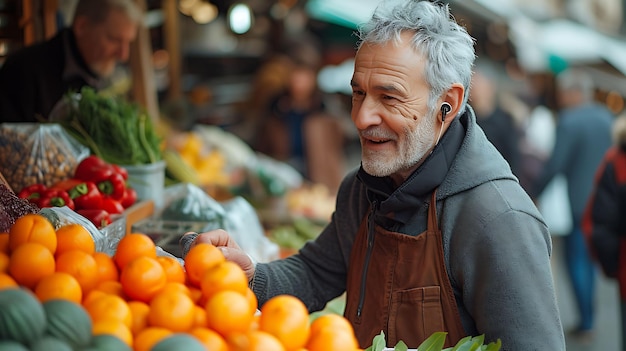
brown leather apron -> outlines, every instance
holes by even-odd
[[[394,347],[398,341],[402,340],[411,348],[416,348],[434,332],[447,331],[446,347],[454,346],[466,334],[462,325],[455,298],[446,270],[443,251],[442,236],[437,223],[435,192],[433,192],[428,215],[428,226],[426,231],[416,236],[387,231],[377,225],[368,225],[367,216],[362,222],[352,250],[347,281],[347,300],[344,316],[351,321],[361,348],[370,346],[374,337],[384,331],[388,347]]]

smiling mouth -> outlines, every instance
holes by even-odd
[[[366,138],[367,142],[375,144],[382,144],[391,141],[391,139],[367,139]]]

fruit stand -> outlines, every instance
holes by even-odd
[[[318,188],[303,184],[302,180],[268,160],[260,160],[248,150],[211,130],[200,130],[194,135],[183,135],[182,150],[173,140],[159,139],[154,160],[162,159],[166,165],[160,192],[139,193],[135,190],[142,180],[133,179],[124,161],[115,160],[112,147],[78,129],[52,123],[43,125],[1,125],[0,146],[12,159],[3,161],[3,165],[18,165],[18,159],[29,161],[18,166],[19,174],[4,167],[0,173],[2,202],[0,240],[0,320],[0,347],[36,350],[68,349],[75,350],[292,350],[304,348],[308,350],[358,349],[349,323],[338,314],[313,318],[299,300],[290,296],[278,296],[259,309],[245,275],[239,266],[225,260],[220,251],[208,244],[194,246],[183,261],[178,238],[187,231],[204,231],[221,227],[234,234],[245,233],[246,249],[260,261],[275,259],[304,243],[271,235],[274,228],[284,228],[292,223],[312,239],[323,222],[316,218],[317,227],[307,226],[293,218],[329,216],[330,212],[311,205],[311,199],[324,193]],[[220,144],[223,148],[203,151],[207,139]],[[280,240],[289,251],[279,251]],[[76,146],[76,150],[67,149],[67,145]],[[195,212],[184,208],[204,209]]]
[[[159,132],[136,106],[124,106],[124,114],[131,120],[112,138],[89,134],[85,123],[93,123],[97,118],[86,119],[79,113],[57,124],[27,125],[0,125],[0,274],[0,350],[129,350],[140,351],[199,350],[222,351],[360,351],[351,325],[342,315],[342,304],[328,304],[337,311],[310,314],[302,302],[293,296],[277,295],[260,307],[242,268],[226,259],[220,250],[209,244],[197,244],[184,254],[178,241],[184,233],[224,229],[256,261],[265,262],[289,256],[320,233],[334,211],[334,196],[322,185],[307,183],[290,167],[253,152],[237,138],[205,125],[189,131]],[[81,101],[105,109],[118,103],[101,101],[101,97],[84,94]],[[446,335],[436,334],[424,342],[429,350],[440,350]],[[156,176],[130,171],[143,166],[151,167],[160,162]],[[461,340],[469,350],[482,345],[481,337]],[[383,335],[373,341],[372,351],[386,350]],[[489,345],[481,349],[497,351],[500,345]],[[134,140],[127,130],[143,133]],[[132,154],[124,147],[136,141]],[[394,350],[407,350],[400,343]]]

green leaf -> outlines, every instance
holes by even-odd
[[[408,346],[401,340],[395,345],[394,350],[395,351],[408,351]]]
[[[468,342],[472,340],[472,336],[466,336],[458,341],[456,345],[452,348],[447,349],[445,350],[455,351],[459,351],[460,347],[461,347]]]
[[[423,342],[418,346],[417,351],[437,351],[442,350],[444,343],[445,345],[445,339],[448,332],[435,332]]]
[[[384,331],[383,333],[382,329],[380,334],[374,337],[372,347],[372,351],[382,351],[386,347],[386,343]]]
[[[486,351],[499,351],[501,348],[502,344],[500,339],[499,338],[496,342],[492,342],[488,344],[486,348],[483,349]]]

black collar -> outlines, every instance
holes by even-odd
[[[367,174],[361,166],[356,177],[367,187],[369,200],[379,202],[380,214],[388,218],[392,217],[395,222],[406,223],[422,204],[429,199],[430,195],[443,181],[462,143],[465,133],[465,128],[458,120],[466,114],[455,119],[432,152],[426,159],[408,178],[405,182],[396,187],[389,177],[377,177]]]

